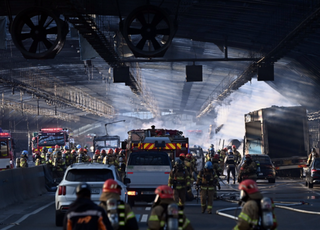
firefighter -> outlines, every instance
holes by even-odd
[[[75,149],[72,149],[70,153],[70,163],[72,164],[78,162],[76,161],[77,159],[77,154]]]
[[[87,148],[85,148],[83,149],[84,155],[84,162],[91,162],[91,158],[88,154]]]
[[[232,150],[235,160],[236,165],[238,165],[241,161],[241,155],[239,151],[237,149],[235,145],[232,145]]]
[[[44,151],[42,151],[40,157],[36,159],[35,164],[35,166],[43,165],[46,164],[45,155]]]
[[[215,145],[211,144],[209,149],[208,150],[208,151],[210,158],[213,157],[215,153],[214,146]]]
[[[118,172],[121,180],[122,182],[125,176],[126,165],[125,158],[125,151],[123,150],[119,152],[118,161],[119,165],[118,170]]]
[[[312,148],[312,150],[308,157],[307,163],[308,167],[315,158],[319,158],[319,154],[317,152],[315,148]]]
[[[197,179],[196,186],[200,186],[201,189],[200,194],[201,206],[202,212],[203,214],[207,208],[208,215],[212,213],[212,207],[214,195],[215,189],[216,191],[216,186],[218,178],[216,174],[214,172],[213,167],[211,161],[209,161],[205,163],[205,165],[204,169],[199,172]]]
[[[28,152],[27,150],[23,150],[21,154],[19,164],[21,168],[24,168],[28,167]]]
[[[224,172],[224,160],[226,156],[228,149],[227,148],[223,148],[220,152],[220,160],[219,158],[220,162],[220,167],[221,167],[223,172]],[[223,173],[221,174],[223,175]]]
[[[49,148],[46,154],[46,162],[45,162],[49,169],[52,174],[53,169],[52,162],[52,148]]]
[[[69,146],[65,145],[63,149],[64,149],[63,153],[64,155],[66,167],[67,167],[72,164],[71,153],[70,149],[69,151]]]
[[[34,154],[34,162],[36,163],[37,161],[38,160],[38,163],[40,159],[40,152],[38,151],[35,152],[35,154]],[[37,165],[35,164],[37,166]],[[39,159],[39,160],[38,159]]]
[[[112,165],[114,165],[117,169],[118,167],[118,162],[116,158],[113,154],[113,149],[109,149],[107,154],[103,160],[103,164]]]
[[[126,204],[124,201],[120,200],[121,191],[121,187],[114,179],[109,179],[105,181],[103,186],[102,193],[100,197],[100,201],[101,201],[99,205],[105,210],[110,220],[114,230],[122,229],[135,230],[139,229],[138,223],[134,213],[131,209],[129,204]]]
[[[264,206],[269,207],[269,210],[263,208],[263,202],[260,201],[264,198],[259,191],[256,182],[250,179],[242,181],[239,185],[240,195],[240,205],[242,205],[242,210],[238,217],[238,221],[237,225],[232,229],[236,230],[259,229],[268,229],[272,230],[276,229],[277,225],[276,218],[274,212],[274,204],[272,200],[264,199],[266,205]]]
[[[76,158],[76,162],[79,163],[86,162],[86,156],[85,156],[83,148],[79,148],[78,150],[78,154]]]
[[[54,152],[54,156],[55,154],[56,156],[53,161],[53,165],[54,173],[56,181],[57,181],[57,178],[59,182],[61,180],[64,174],[65,167],[65,163],[62,157],[62,152],[59,150]]]
[[[161,230],[165,228],[170,230],[169,226],[173,227],[173,226],[177,227],[172,229],[194,230],[189,220],[184,214],[183,210],[179,210],[173,198],[174,191],[168,185],[162,185],[157,187],[155,191],[156,197],[152,206],[151,213],[148,220],[148,230]]]
[[[178,203],[181,208],[183,209],[186,198],[186,191],[190,189],[191,189],[190,182],[190,177],[188,172],[182,162],[181,159],[177,159],[174,166],[169,175],[168,186],[173,188],[174,200]]]
[[[92,159],[92,163],[98,163],[98,159],[100,155],[100,152],[98,148],[93,155]]]
[[[236,180],[235,173],[235,158],[231,149],[228,150],[228,155],[225,157],[224,161],[225,167],[227,170],[227,182],[229,185],[230,175],[230,171],[233,177],[233,183],[234,185]]]
[[[256,180],[257,178],[257,168],[256,164],[252,159],[251,155],[247,154],[245,156],[245,161],[241,167],[239,173],[238,177],[238,181],[240,182],[245,179],[249,179]]]
[[[100,155],[98,159],[98,163],[103,163],[103,161],[106,156],[107,155],[105,150],[103,149],[100,153]]]
[[[54,151],[59,151],[60,150],[60,146],[59,145],[55,145],[55,147]]]
[[[195,171],[192,163],[192,156],[189,152],[186,156],[185,163],[184,161],[187,170],[189,174],[190,178],[190,184],[193,184],[194,180],[194,176],[196,180],[195,172],[193,171]],[[187,200],[193,200],[194,197],[193,194],[191,187],[188,191],[187,189]]]
[[[220,155],[216,154],[211,158],[211,160],[213,167],[214,172],[218,179],[219,179],[219,176],[222,175],[222,170],[219,163],[219,156]],[[220,180],[217,180],[216,184],[216,188],[217,186],[220,191],[221,187],[219,181]],[[215,189],[214,192],[214,199],[217,199],[218,195],[217,197],[217,189]]]
[[[111,225],[110,221],[105,212],[105,211],[91,200],[91,189],[89,185],[85,182],[81,182],[76,188],[76,193],[77,199],[70,205],[65,217],[64,221],[63,230],[81,230],[85,229],[104,230],[108,229],[109,230],[113,229]]]

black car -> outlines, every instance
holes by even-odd
[[[253,161],[256,162],[257,166],[257,179],[260,180],[268,180],[269,183],[275,183],[275,179],[276,173],[275,166],[273,165],[271,160],[269,156],[264,154],[250,154],[252,158]],[[241,162],[238,167],[238,173],[243,163],[244,165],[245,157],[243,157]]]
[[[306,186],[310,187],[308,188],[313,188],[313,185],[316,184],[320,184],[320,158],[315,158],[311,163],[306,169],[305,171],[306,175]]]

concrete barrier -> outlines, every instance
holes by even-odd
[[[22,202],[26,199],[37,197],[47,192],[46,185],[45,173],[47,165],[38,166],[27,168],[19,168],[1,171],[0,172],[0,208],[3,208],[7,206],[15,203]]]

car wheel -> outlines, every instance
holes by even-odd
[[[64,213],[59,212],[61,211],[56,210],[55,219],[56,226],[63,226]]]
[[[313,188],[313,183],[308,182],[308,186],[309,188]]]
[[[275,178],[269,178],[268,181],[268,183],[275,183]]]

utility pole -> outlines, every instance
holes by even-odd
[[[120,122],[125,122],[125,120],[120,120],[118,121],[110,122],[105,124],[106,134],[106,136],[109,136],[107,130],[107,126],[108,124],[112,124]]]

